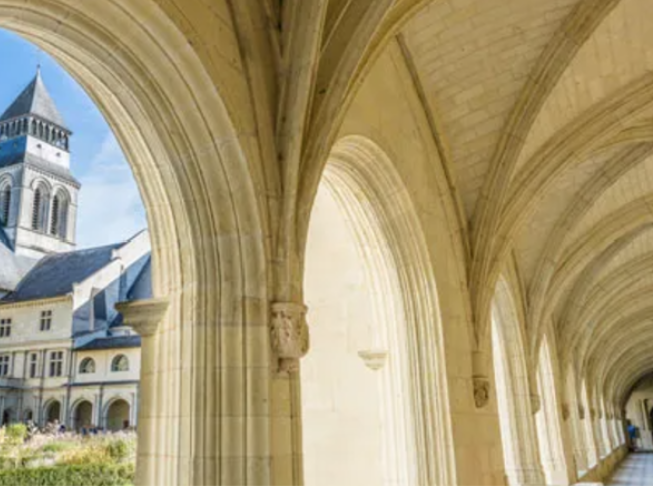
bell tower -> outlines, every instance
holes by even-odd
[[[39,68],[34,78],[0,117],[0,232],[16,254],[39,259],[49,253],[70,251],[75,248],[76,211],[80,184],[70,173],[70,140],[72,133],[67,127],[46,88]]]

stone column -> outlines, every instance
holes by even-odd
[[[161,411],[171,404],[159,402],[169,400],[173,397],[157,396],[157,381],[162,377],[155,373],[157,358],[164,360],[163,366],[166,366],[166,356],[157,354],[155,339],[160,324],[168,312],[169,304],[168,299],[149,299],[145,300],[116,303],[115,309],[122,314],[125,325],[132,327],[141,337],[141,371],[139,389],[138,423],[145,422],[147,426],[139,430],[139,457],[137,461],[137,477],[144,478],[152,478],[155,474],[151,471],[156,465],[150,460],[149,453],[156,445],[157,440],[156,435],[157,419]],[[98,407],[98,426],[102,426],[102,397],[100,396]],[[174,359],[174,353],[170,353],[169,358]],[[130,411],[134,413],[133,403]],[[139,484],[145,484],[142,478]]]

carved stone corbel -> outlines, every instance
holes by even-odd
[[[533,414],[537,414],[541,409],[542,404],[541,401],[541,397],[537,394],[531,394],[530,396],[532,412]]]
[[[155,334],[160,323],[164,318],[169,306],[169,299],[161,298],[156,299],[149,299],[115,303],[115,309],[122,314],[125,325],[132,327],[140,336],[145,337],[151,336]]]
[[[299,359],[307,354],[309,347],[309,332],[306,320],[307,307],[301,304],[288,302],[278,302],[271,305],[271,322],[270,327],[272,348],[277,358],[280,372],[296,372],[299,367]]]
[[[359,358],[360,356],[366,366],[373,371],[377,371],[381,369],[385,365],[387,358],[387,351],[383,350],[364,350],[358,352]]]
[[[563,403],[561,407],[562,411],[562,415],[563,421],[567,421],[569,419],[570,415],[570,408],[569,404],[565,403]]]
[[[490,397],[490,383],[488,377],[478,376],[473,377],[474,396],[475,406],[480,409],[485,407],[488,405]]]
[[[483,353],[479,351],[474,351],[472,354],[472,372],[473,388],[474,402],[477,409],[481,409],[487,406],[490,400],[491,385],[486,372],[488,361],[487,356]]]

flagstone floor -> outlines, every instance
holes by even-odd
[[[605,484],[611,486],[653,486],[653,454],[649,453],[647,454],[633,454],[628,457],[617,471],[611,480]]]

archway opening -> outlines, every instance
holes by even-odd
[[[54,400],[48,404],[46,408],[45,419],[46,424],[53,424],[56,422],[61,422],[61,404],[58,400]]]
[[[2,425],[6,425],[10,424],[13,420],[13,411],[10,409],[6,409],[3,411],[2,420]]]
[[[95,425],[93,419],[93,406],[91,402],[84,400],[77,405],[74,411],[73,426],[75,431],[80,432],[83,428],[88,429],[92,426]]]
[[[535,422],[532,417],[534,405],[530,388],[523,333],[523,326],[508,283],[502,277],[497,284],[492,308],[491,339],[497,402],[506,475],[510,485],[533,484],[546,484],[542,468]]]
[[[452,482],[451,464],[446,443],[448,431],[441,392],[444,388],[438,343],[439,327],[437,306],[433,300],[436,292],[419,224],[409,197],[387,156],[376,145],[361,137],[347,137],[334,146],[313,206],[305,257],[304,290],[311,330],[311,349],[302,362],[301,380],[304,465],[305,481],[308,486],[375,484],[400,485],[427,482]],[[422,358],[424,369],[432,370],[427,383],[412,373]],[[418,349],[427,345],[418,336],[429,332],[433,349]]]
[[[568,417],[561,416],[562,404],[558,402],[558,389],[557,384],[560,379],[556,372],[557,368],[554,364],[552,351],[549,342],[549,338],[545,335],[540,350],[536,376],[538,393],[541,403],[540,409],[536,414],[537,434],[542,465],[548,484],[564,484],[570,481],[565,452],[563,430],[561,425]]]
[[[115,400],[108,406],[106,414],[106,430],[111,431],[118,431],[127,429],[131,426],[130,419],[130,405],[126,400],[120,399]]]

